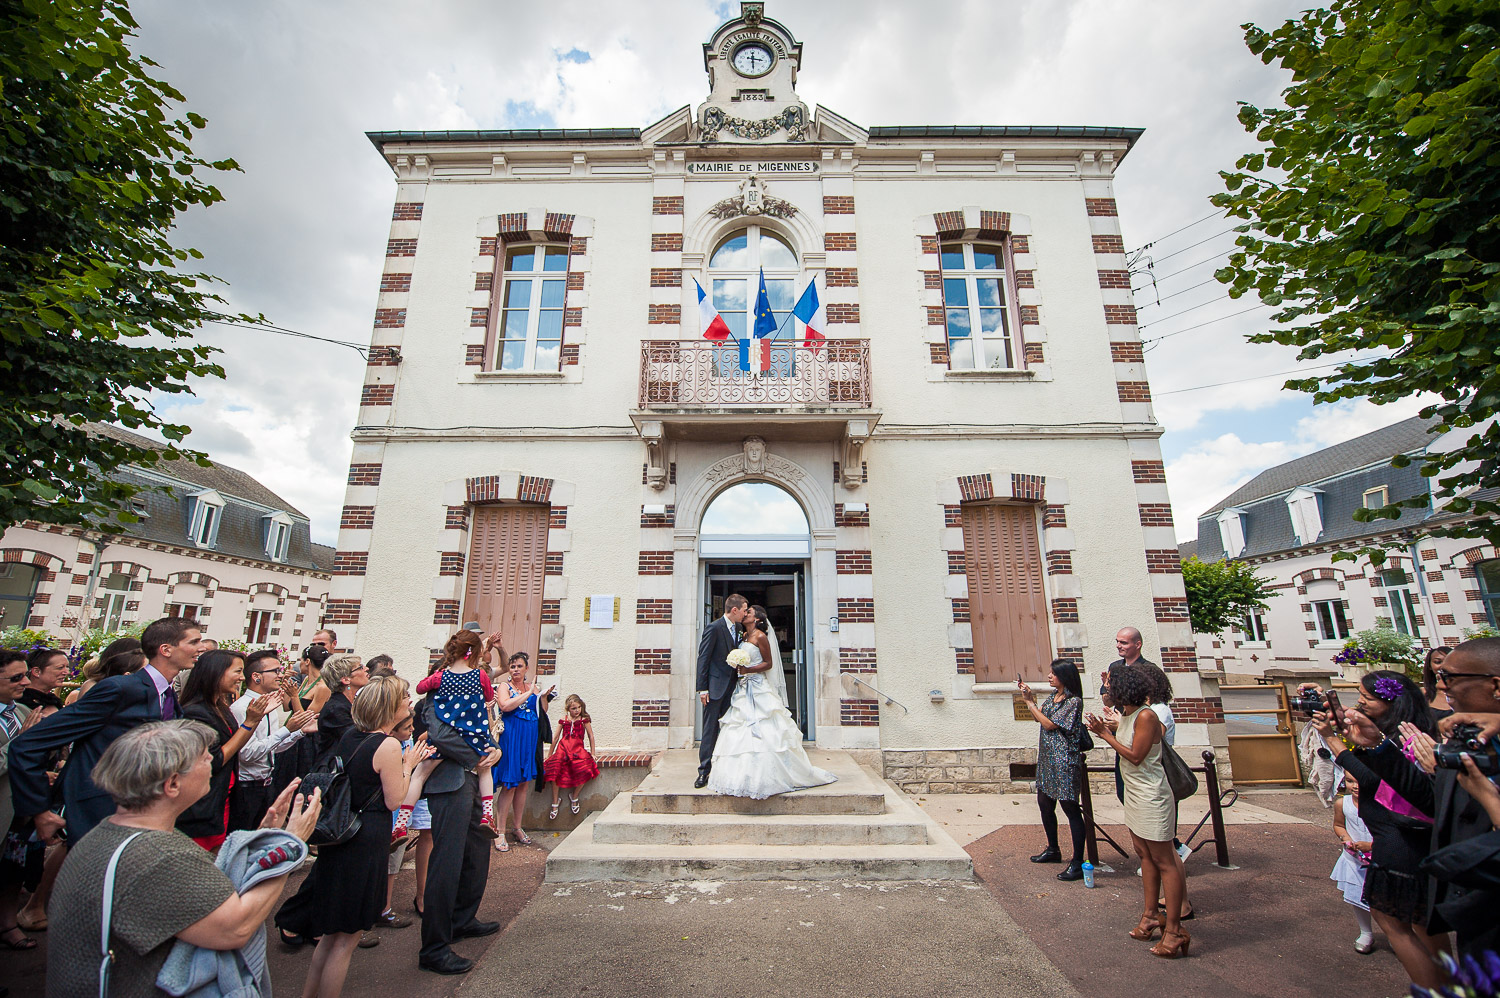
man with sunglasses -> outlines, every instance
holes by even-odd
[[[1348,710],[1343,734],[1366,764],[1412,805],[1433,817],[1430,852],[1475,838],[1495,828],[1484,808],[1463,786],[1473,774],[1440,767],[1431,775],[1409,762],[1396,743],[1385,739],[1373,722],[1357,711]],[[1477,957],[1486,949],[1500,949],[1500,920],[1493,915],[1500,902],[1500,892],[1434,878],[1429,881],[1425,930],[1434,936],[1456,931],[1459,952]],[[1500,638],[1477,638],[1459,644],[1435,672],[1440,689],[1456,712],[1462,714],[1500,712]],[[1326,715],[1314,715],[1322,722]]]
[[[251,731],[250,739],[238,752],[236,782],[229,796],[229,831],[257,829],[275,797],[272,780],[274,757],[277,752],[293,744],[306,733],[316,730],[317,714],[304,709],[290,714],[282,709],[269,710],[253,728],[246,725],[249,704],[259,697],[282,690],[284,702],[295,692],[295,679],[289,675],[274,650],[266,649],[251,653],[246,658],[245,670],[246,692],[230,706],[235,719]]]

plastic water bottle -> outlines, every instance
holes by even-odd
[[[1095,887],[1094,874],[1094,867],[1092,863],[1085,861],[1081,866],[1085,888],[1091,889]]]

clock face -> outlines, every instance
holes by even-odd
[[[760,43],[749,43],[736,50],[731,60],[732,65],[737,72],[746,77],[757,77],[769,72],[774,62],[774,57],[768,47]]]

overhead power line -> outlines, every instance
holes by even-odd
[[[1135,253],[1148,248],[1177,234],[1211,219],[1222,216],[1222,211],[1217,211],[1171,231],[1144,244],[1137,249],[1129,252]]]
[[[1212,319],[1187,327],[1144,340],[1143,343],[1150,344],[1190,331],[1202,328],[1216,323],[1247,314],[1261,308],[1270,307],[1260,303],[1249,308],[1223,316]]]
[[[209,321],[214,324],[273,333],[346,347],[354,350],[368,360],[369,345],[318,336],[296,330],[265,323],[247,323],[229,319],[214,319]]]
[[[1374,356],[1353,358],[1281,372],[1277,372],[1206,385],[1202,385],[1153,393],[1157,397],[1227,386],[1275,377],[1291,376],[1306,372],[1341,366],[1367,362],[1382,359]]]

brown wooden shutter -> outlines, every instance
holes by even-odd
[[[1018,672],[1027,679],[1045,679],[1053,658],[1036,512],[1030,505],[970,504],[962,506],[975,676],[977,682],[1012,682]]]
[[[526,651],[534,667],[538,651],[550,507],[544,505],[486,505],[474,507],[470,557],[468,561],[463,622],[478,621],[486,634],[499,630],[506,654]]]

